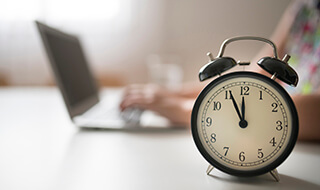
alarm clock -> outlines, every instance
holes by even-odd
[[[297,140],[299,125],[297,112],[294,104],[291,98],[283,87],[274,80],[278,79],[287,84],[292,86],[296,86],[298,82],[298,76],[294,69],[288,65],[289,55],[286,55],[282,60],[278,59],[277,50],[275,44],[266,38],[247,36],[241,36],[228,39],[223,42],[217,57],[213,58],[212,54],[208,53],[210,61],[200,69],[199,76],[200,82],[213,77],[218,76],[204,88],[197,98],[192,111],[191,124],[192,135],[197,148],[201,154],[209,163],[207,174],[209,175],[213,168],[215,168],[231,175],[247,177],[261,175],[269,172],[274,177],[276,181],[280,180],[279,175],[276,168],[287,158],[292,151]],[[243,71],[233,72],[223,75],[221,74],[237,65],[244,66],[251,64],[247,62],[237,62],[231,57],[224,57],[223,55],[227,44],[240,40],[255,40],[265,42],[272,46],[273,50],[273,57],[265,57],[260,59],[257,63],[261,68],[269,73],[271,77],[254,72]]]

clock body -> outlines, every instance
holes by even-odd
[[[238,176],[252,176],[266,173],[274,169],[282,163],[290,154],[295,144],[298,134],[298,118],[296,109],[292,100],[286,91],[275,81],[261,74],[250,72],[234,72],[217,78],[207,85],[199,95],[196,101],[192,112],[191,125],[193,138],[198,149],[202,155],[211,165],[220,170],[227,173]]]

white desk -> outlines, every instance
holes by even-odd
[[[0,189],[6,190],[27,189],[35,190],[39,189],[76,190],[88,189],[92,190],[107,189],[201,189],[303,189],[320,189],[320,144],[312,144],[298,143],[290,157],[278,168],[281,180],[278,184],[269,175],[247,178],[233,177],[216,170],[213,171],[211,176],[207,176],[205,172],[208,165],[197,150],[194,144],[189,130],[184,130],[148,132],[139,131],[133,132],[98,130],[78,130],[70,121],[60,95],[55,88],[0,88]]]

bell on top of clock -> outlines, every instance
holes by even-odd
[[[237,65],[236,61],[233,58],[229,57],[225,57],[213,58],[211,53],[207,53],[210,59],[210,62],[205,65],[200,69],[199,74],[199,80],[202,81],[215,76],[220,75],[225,71],[226,71]]]
[[[229,57],[223,57],[224,52],[227,44],[228,44],[234,41],[246,39],[247,40],[256,40],[265,42],[271,45],[274,49],[274,57],[265,57],[260,59],[257,64],[264,70],[271,74],[273,79],[277,78],[291,86],[296,86],[298,82],[298,76],[294,69],[287,63],[290,58],[290,56],[286,54],[282,60],[278,59],[276,47],[270,40],[263,38],[257,37],[246,36],[242,37],[238,37],[232,38],[225,40],[221,46],[220,51],[217,57],[214,59],[211,53],[206,54],[209,56],[210,61],[200,69],[199,74],[199,81],[203,81],[212,77],[219,75],[237,65],[237,63],[233,58]],[[250,63],[238,63],[240,65],[247,65]]]
[[[294,69],[288,64],[288,60],[290,59],[290,55],[286,54],[282,60],[280,60],[276,58],[266,57],[262,58],[258,61],[258,65],[263,69],[269,73],[274,77],[275,77],[288,84],[295,87],[298,83],[298,76]]]

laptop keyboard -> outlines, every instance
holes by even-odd
[[[138,109],[128,109],[124,111],[121,112],[117,104],[112,105],[103,103],[98,103],[98,104],[91,108],[89,111],[82,115],[84,118],[96,120],[120,120],[124,121],[128,123],[139,123],[140,117],[142,113],[142,110]]]

